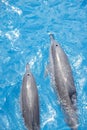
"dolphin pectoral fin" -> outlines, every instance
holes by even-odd
[[[74,109],[75,111],[77,109],[76,105],[77,107],[76,101],[77,103],[77,96],[76,91],[73,91],[73,90],[69,92],[69,95],[71,102],[72,105]]]
[[[45,67],[45,71],[44,75],[45,79],[49,74],[50,70],[49,64]]]
[[[71,98],[72,105],[75,111],[77,110],[77,106],[76,102],[77,98],[76,100],[76,95],[74,93]]]

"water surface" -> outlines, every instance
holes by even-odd
[[[25,66],[28,61],[30,63],[30,67],[33,73],[36,80],[40,101],[40,112],[41,126],[41,130],[71,130],[66,124],[64,120],[64,115],[62,114],[60,106],[58,104],[56,96],[50,83],[49,77],[46,78],[44,77],[45,67],[48,61],[50,42],[48,33],[50,32],[54,33],[56,40],[60,43],[67,55],[69,59],[73,72],[76,87],[78,96],[79,122],[79,126],[78,130],[87,130],[87,4],[86,0],[68,0],[38,0],[1,0],[0,3],[0,130],[26,130],[21,114],[20,107],[20,92],[22,81],[23,75],[25,71]]]

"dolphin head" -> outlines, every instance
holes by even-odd
[[[24,75],[24,79],[25,78],[31,79],[32,78],[32,74],[30,70],[29,64],[27,62],[26,66],[26,70]]]
[[[50,34],[51,45],[50,50],[51,54],[55,57],[55,56],[59,55],[60,50],[61,52],[61,47],[60,46],[56,41],[53,34]]]

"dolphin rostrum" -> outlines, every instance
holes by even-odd
[[[76,105],[77,98],[76,89],[75,87],[73,78],[72,73],[71,67],[70,67],[68,59],[64,51],[60,45],[58,44],[54,38],[53,34],[50,34],[51,45],[50,48],[49,62],[48,71],[50,74],[50,76],[55,87],[55,89],[57,93],[60,103],[60,104],[65,115],[65,119],[67,123],[70,127],[73,130],[77,130],[78,126],[78,119],[76,111],[77,110]]]
[[[24,75],[23,80],[21,94],[21,102],[22,112],[25,124],[28,129],[29,130],[40,130],[40,126],[39,111],[39,102],[38,93],[35,80],[32,73],[31,72],[29,66],[29,64],[27,64],[26,67],[26,71]]]

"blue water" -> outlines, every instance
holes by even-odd
[[[30,67],[35,78],[36,79],[39,96],[40,102],[40,110],[41,130],[71,130],[66,124],[64,120],[64,116],[62,113],[54,91],[50,82],[49,77],[45,78],[44,74],[46,65],[48,63],[49,49],[50,45],[49,32],[54,33],[56,40],[59,42],[66,53],[69,59],[72,69],[76,87],[78,96],[78,108],[79,122],[79,126],[78,130],[87,130],[87,1],[85,0],[0,0],[0,130],[26,130],[21,114],[20,107],[20,92],[22,81],[23,75],[25,71],[25,66],[28,61],[30,63]]]

